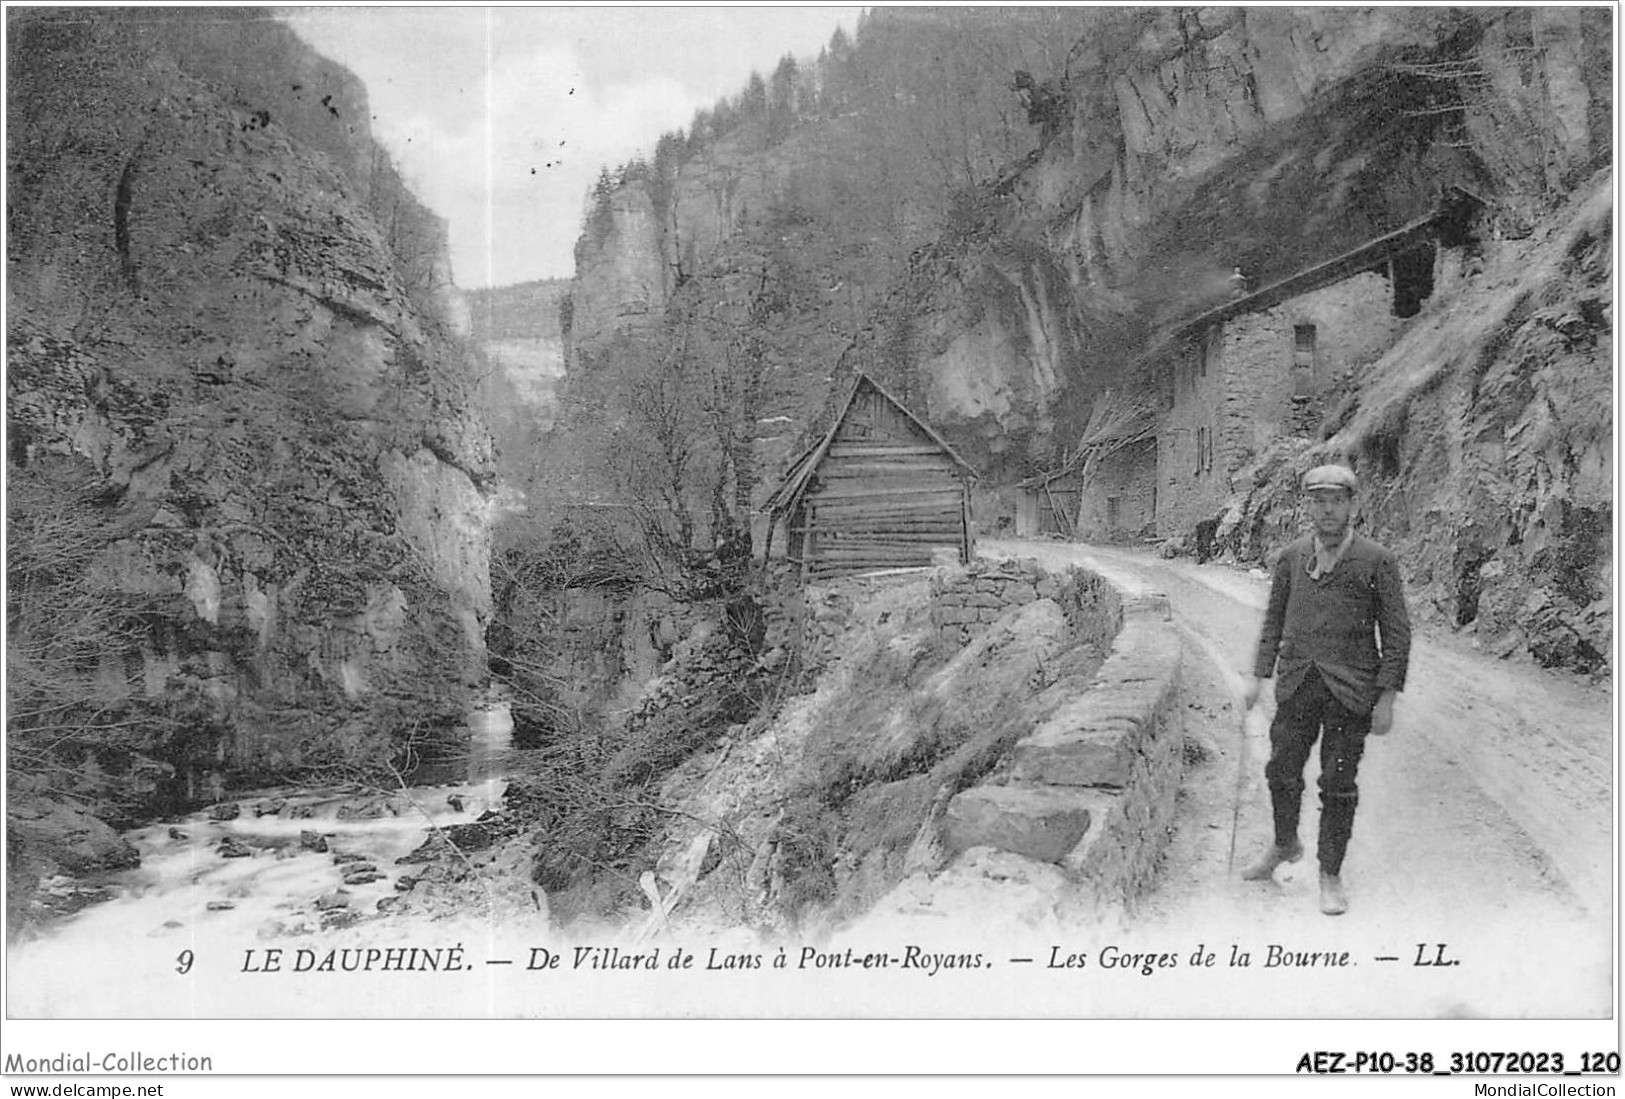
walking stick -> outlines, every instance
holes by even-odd
[[[1251,707],[1243,706],[1241,710],[1240,727],[1240,749],[1238,753],[1236,781],[1233,794],[1232,822],[1227,863],[1227,877],[1232,874],[1239,826],[1239,816],[1244,788],[1247,776],[1248,750],[1247,722]]]

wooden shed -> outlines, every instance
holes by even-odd
[[[1072,537],[1075,518],[1078,514],[1082,483],[1081,475],[1076,469],[1031,477],[1018,483],[1016,531],[1018,537],[1027,538],[1054,535],[1067,539]]]
[[[785,478],[767,501],[771,527],[782,520],[787,534],[786,557],[801,564],[803,578],[814,579],[878,569],[931,565],[938,550],[950,547],[962,563],[974,553],[969,485],[976,475],[945,440],[874,381],[859,374],[829,431],[791,464]]]

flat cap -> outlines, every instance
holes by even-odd
[[[1325,489],[1343,489],[1352,494],[1358,490],[1358,480],[1353,471],[1342,465],[1328,464],[1312,468],[1304,477],[1302,483],[1302,491],[1309,492]]]

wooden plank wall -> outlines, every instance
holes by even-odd
[[[1017,526],[1018,537],[1053,535],[1069,536],[1078,511],[1081,492],[1079,478],[1073,476],[1058,478],[1048,483],[1022,489],[1018,499]]]
[[[966,543],[965,506],[966,489],[961,470],[950,456],[885,399],[870,389],[859,392],[818,469],[806,499],[805,520],[811,536],[807,551],[807,574],[813,579],[873,569],[931,565],[935,549],[947,546],[964,553]]]
[[[1049,493],[1039,495],[1039,534],[1066,535],[1070,533],[1073,521],[1077,515],[1080,493],[1076,488],[1052,488]],[[1056,507],[1062,509],[1063,514],[1057,515]]]

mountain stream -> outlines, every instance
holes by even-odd
[[[512,723],[507,702],[496,699],[471,714],[467,773],[461,782],[387,789],[348,785],[319,788],[277,788],[246,792],[180,819],[153,823],[124,834],[141,855],[140,866],[91,882],[109,897],[47,927],[37,940],[12,945],[9,970],[10,1012],[26,1017],[146,1014],[138,995],[127,996],[97,975],[107,970],[96,961],[111,951],[120,970],[134,957],[182,976],[200,962],[206,943],[262,947],[316,945],[308,936],[359,925],[395,907],[424,866],[401,860],[423,845],[431,830],[473,823],[499,803],[507,784],[496,768],[511,739]]]

